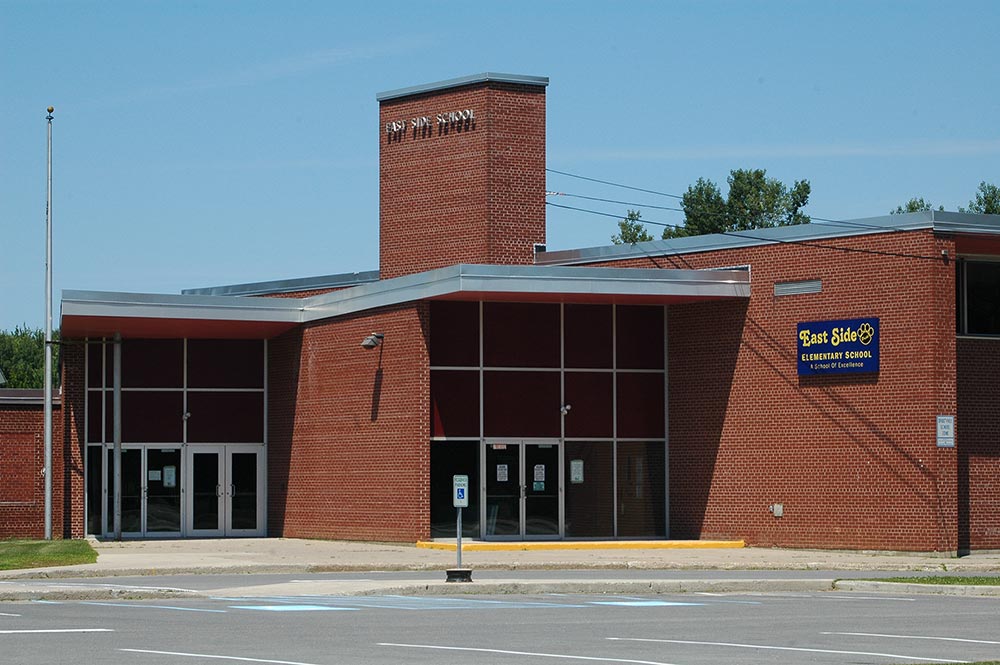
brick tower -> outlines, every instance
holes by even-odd
[[[377,96],[380,106],[380,278],[385,279],[461,263],[488,264],[532,264],[535,244],[545,243],[545,94],[548,78],[488,73],[382,93]]]

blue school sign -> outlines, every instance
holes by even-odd
[[[857,319],[799,323],[797,352],[798,358],[798,375],[814,375],[848,373],[867,373],[879,371],[879,318],[861,318]]]

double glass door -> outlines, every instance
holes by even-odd
[[[263,469],[261,463],[261,449],[257,447],[221,446],[191,446],[188,450],[188,464],[189,474],[187,498],[187,513],[189,517],[189,534],[193,536],[210,537],[217,536],[263,536]]]
[[[484,521],[486,538],[533,539],[558,538],[562,536],[560,455],[561,448],[558,442],[540,441],[487,441],[485,446]]]
[[[182,508],[180,478],[182,463],[181,448],[123,448],[121,452],[121,530],[124,535],[130,537],[163,536],[180,536],[182,531]],[[108,487],[107,496],[107,531],[109,535],[115,533],[113,484],[115,459],[113,448],[107,450]]]
[[[202,536],[264,536],[264,476],[262,448],[258,446],[236,445],[212,445],[179,447],[123,447],[121,455],[121,529],[123,536],[131,538]],[[103,489],[106,500],[105,509],[95,522],[109,538],[115,534],[115,514],[114,493],[115,461],[113,448],[107,448]],[[89,472],[101,474],[98,462]],[[99,474],[96,489],[101,487]]]

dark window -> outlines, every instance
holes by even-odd
[[[263,419],[264,397],[263,392],[188,392],[188,400],[187,441],[197,443],[232,443],[236,442],[255,443],[263,441]]]
[[[104,373],[107,388],[113,387],[113,363],[114,345],[110,341],[103,343],[99,340],[89,340],[87,345],[88,365],[88,387],[97,388],[102,388],[102,369]]]
[[[666,537],[665,510],[665,456],[663,443],[619,442],[617,452],[618,537]]]
[[[966,333],[976,335],[1000,335],[1000,275],[1000,262],[965,261],[964,296]]]
[[[430,303],[430,340],[429,345],[430,363],[433,366],[479,367],[479,302],[457,302],[441,301]]]
[[[88,391],[87,443],[99,443],[104,441],[105,437],[109,441],[113,441],[113,391]],[[102,416],[104,420],[105,429],[102,431]],[[106,397],[106,405],[104,400],[102,396]]]
[[[612,349],[613,329],[612,308],[608,305],[578,305],[568,304],[564,307],[565,351],[565,366],[569,368],[596,368],[607,369],[612,367]]]
[[[492,302],[484,304],[484,365],[488,367],[545,367],[556,368],[560,366],[560,314],[558,305]]]
[[[102,535],[102,509],[103,505],[102,498],[103,477],[102,472],[102,448],[98,446],[87,446],[87,534]]]
[[[617,376],[618,389],[617,402],[617,412],[618,438],[665,438],[664,377],[663,373],[639,373],[619,372]]]
[[[480,537],[479,514],[479,440],[474,441],[460,441],[432,442],[430,452],[431,475],[430,480],[431,538],[454,538],[456,534],[457,513],[452,500],[452,484],[454,475],[467,475],[469,479],[469,507],[463,509],[462,517],[463,537]]]
[[[264,388],[264,343],[259,340],[188,340],[188,386],[194,388]]]
[[[127,388],[181,388],[183,384],[183,340],[171,339],[167,340],[155,339],[146,340],[140,339],[131,339],[123,341],[122,350],[122,376],[123,386]],[[109,345],[108,351],[112,353],[113,345]]]
[[[566,372],[565,377],[565,403],[571,407],[565,415],[565,436],[577,438],[610,438],[613,434],[614,401],[613,396],[613,375],[609,372],[600,373],[594,372]]]
[[[585,537],[614,537],[614,495],[613,444],[609,442],[566,442],[564,450],[565,526],[565,535],[570,538]]]
[[[560,437],[560,373],[553,372],[487,371],[484,376],[484,428],[486,436],[513,436]]]
[[[617,368],[622,369],[664,369],[664,308],[656,306],[619,306],[616,313],[617,321],[616,349],[617,353]]]
[[[432,436],[447,436],[451,437],[462,436],[479,436],[480,422],[479,395],[479,371],[445,370],[434,370],[431,374],[431,400]]]
[[[122,396],[122,441],[129,443],[174,443],[182,441],[183,425],[183,392],[165,391],[146,392],[124,391]]]

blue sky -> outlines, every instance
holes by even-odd
[[[701,176],[722,184],[733,168],[763,168],[786,183],[807,178],[813,187],[807,213],[838,220],[881,215],[916,195],[952,211],[968,204],[981,180],[1000,184],[1000,43],[996,39],[1000,2],[497,2],[380,2],[376,3],[209,1],[57,2],[0,0],[0,329],[44,325],[45,106],[54,106],[54,285],[57,302],[62,289],[176,293],[185,288],[376,269],[378,264],[378,92],[488,71],[549,76],[547,159],[549,168],[678,195]],[[548,245],[553,249],[606,245],[617,228],[614,219],[548,208]],[[644,204],[673,206],[672,199],[608,187],[549,173],[548,190],[633,202],[634,206],[561,199],[554,201],[621,215]],[[681,213],[644,209],[644,218],[680,224]]]

